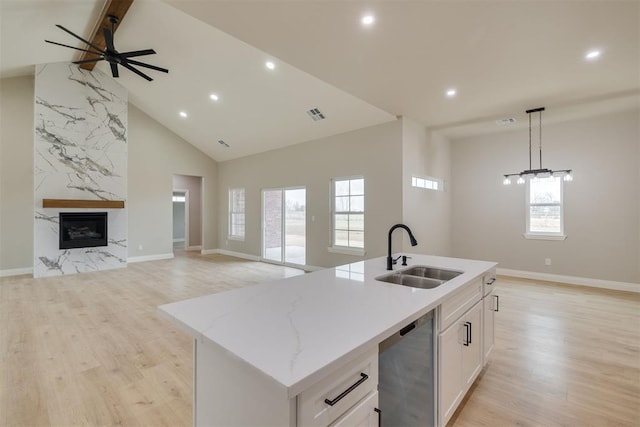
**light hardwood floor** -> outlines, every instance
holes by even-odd
[[[192,419],[192,343],[190,337],[156,314],[157,305],[302,273],[295,269],[245,261],[219,255],[205,256],[189,254],[174,259],[134,264],[125,269],[44,279],[17,277],[0,279],[0,426],[144,425],[155,426],[189,426]],[[450,426],[640,426],[640,295],[501,278],[495,292],[500,295],[500,311],[496,317],[496,347],[489,364]]]

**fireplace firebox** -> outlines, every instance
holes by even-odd
[[[77,213],[61,212],[59,215],[59,222],[60,226],[59,233],[59,249],[67,249],[106,246],[108,245],[107,228],[107,212],[85,212]]]

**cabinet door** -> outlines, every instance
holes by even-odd
[[[376,411],[378,404],[378,392],[374,392],[357,404],[333,424],[331,424],[331,427],[379,427],[379,419],[381,415]]]
[[[469,337],[463,342],[469,345],[462,345],[462,356],[463,392],[466,392],[477,376],[482,368],[483,349],[481,340],[482,324],[482,304],[479,302],[463,317],[465,333],[465,338]]]
[[[462,318],[439,335],[439,340],[438,344],[439,352],[438,386],[439,390],[439,409],[438,416],[440,420],[438,424],[444,426],[455,410],[458,400],[462,393],[463,378],[462,371],[462,355],[463,341],[465,338]]]
[[[496,305],[497,304],[496,297],[492,291],[483,299],[483,366],[487,364],[489,356],[494,346],[494,313],[497,308]]]

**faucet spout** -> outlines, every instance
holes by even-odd
[[[410,240],[411,246],[416,246],[418,243],[409,227],[403,224],[394,224],[390,229],[388,235],[388,247],[387,266],[387,270],[392,270],[394,265],[396,261],[392,257],[392,235],[393,231],[399,228],[406,230],[409,236]]]

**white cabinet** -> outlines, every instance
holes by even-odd
[[[482,360],[483,352],[481,339],[482,335],[482,304],[478,301],[474,306],[440,334],[438,343],[439,351],[438,387],[439,391],[439,425],[444,426],[453,414],[458,405],[482,368]]]
[[[494,292],[491,292],[483,298],[483,366],[487,364],[490,354],[494,347],[495,337],[495,318],[494,313],[498,311],[499,305],[499,299],[498,295],[494,295]]]
[[[350,410],[334,423],[330,427],[379,427],[380,413],[377,408],[378,404],[378,392],[373,392]]]
[[[297,399],[297,426],[310,426],[326,427],[346,413],[372,392],[376,392],[378,383],[378,353],[376,348],[363,357],[357,359],[322,379],[299,395]],[[375,399],[377,404],[377,392]]]

